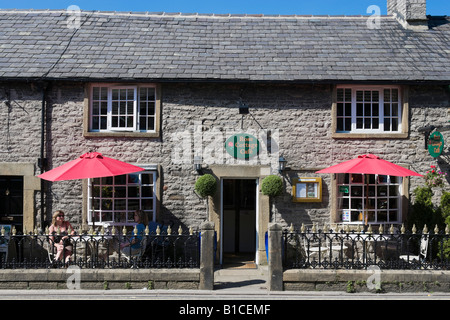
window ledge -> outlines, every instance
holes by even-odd
[[[152,132],[148,133],[144,132],[84,132],[84,137],[87,138],[98,138],[111,137],[132,138],[159,138],[161,133],[157,132]]]
[[[404,139],[408,138],[408,133],[369,133],[363,134],[365,133],[332,133],[332,138],[337,139]]]

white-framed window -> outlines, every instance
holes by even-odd
[[[157,171],[144,171],[137,173],[108,177],[88,179],[88,223],[99,225],[107,223],[107,224],[121,226],[130,226],[135,224],[134,217],[135,210],[142,210],[148,215],[149,221],[155,221],[156,217],[156,195],[155,191]]]
[[[398,133],[402,132],[402,113],[401,92],[399,86],[351,86],[339,85],[336,89],[336,133]]]
[[[379,175],[347,174],[337,174],[337,199],[338,221],[343,223],[378,224],[398,223],[402,221],[401,212],[402,184],[402,177]]]
[[[105,84],[92,84],[90,88],[89,132],[155,132],[156,128],[156,110],[157,106],[156,85],[147,84],[141,85],[127,85]]]

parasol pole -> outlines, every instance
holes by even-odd
[[[90,178],[91,182],[91,204],[92,208],[93,222],[93,227],[95,233],[95,210],[93,198],[94,191],[94,187],[93,178]]]
[[[369,185],[367,180],[366,182],[366,178],[369,176],[366,174],[364,174],[364,179],[366,186],[366,203],[364,212],[363,217],[363,223],[366,227],[367,226],[368,214],[369,201],[368,197],[369,191]]]
[[[93,190],[94,185],[93,182],[93,178],[89,178],[90,188],[90,196],[89,198],[91,211],[92,225],[93,230],[95,231],[95,215],[93,199],[94,189]]]

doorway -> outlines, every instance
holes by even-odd
[[[4,225],[8,225],[15,226],[17,232],[23,232],[23,182],[23,176],[0,176],[0,224]]]
[[[222,184],[222,238],[222,251],[223,249],[222,264],[225,265],[239,267],[254,266],[257,246],[257,232],[256,228],[257,212],[257,179],[223,179]]]

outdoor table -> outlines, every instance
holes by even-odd
[[[346,244],[336,238],[333,237],[331,240],[332,240],[331,245],[329,248],[331,250],[331,254],[333,255],[333,251],[335,252],[337,251],[339,256],[339,260],[342,261],[344,256],[344,251],[348,248]],[[341,244],[335,244],[337,240]],[[329,244],[328,242],[327,245]]]
[[[381,239],[379,234],[363,233],[351,233],[343,235],[344,241],[349,238],[352,242],[356,242],[356,246],[355,246],[357,258],[358,260],[362,260],[363,263],[366,263],[368,258],[368,254],[372,254],[373,258],[376,253],[375,251],[374,244],[377,241],[383,241],[388,239],[385,234]],[[362,248],[362,255],[360,252],[360,248]]]
[[[86,243],[90,252],[91,259],[97,260],[96,259],[105,257],[109,252],[109,255],[113,254],[114,250],[114,245],[115,241],[111,235],[83,235],[79,236],[72,237],[76,241],[78,245]]]
[[[323,258],[330,258],[330,254],[332,259],[333,254],[333,250],[339,252],[339,259],[342,260],[343,256],[343,251],[348,248],[345,244],[339,245],[334,244],[336,239],[332,238],[331,239],[327,237],[323,239],[323,235],[319,234],[318,233],[315,237],[312,233],[305,233],[304,249],[309,251],[309,256],[310,258],[320,253]],[[320,247],[319,244],[319,237],[320,239]],[[317,236],[317,239],[313,239]],[[331,247],[330,244],[330,239],[331,241]]]

